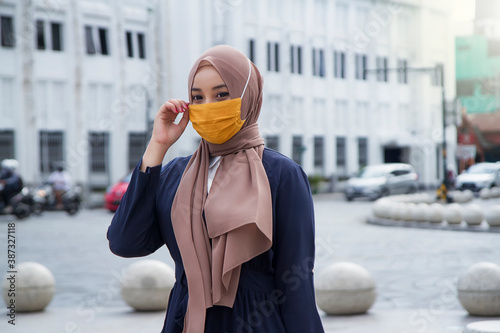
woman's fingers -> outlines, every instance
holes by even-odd
[[[187,125],[189,122],[189,112],[187,108],[183,115],[181,119],[178,124],[179,128],[180,127],[182,132],[184,131],[187,126]]]
[[[171,103],[174,107],[174,113],[180,113],[184,112],[187,108],[187,104],[182,100],[178,99],[171,99],[167,102]]]

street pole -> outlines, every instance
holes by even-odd
[[[437,193],[441,200],[445,201],[450,202],[448,195],[449,184],[447,168],[447,152],[446,129],[446,104],[445,95],[444,72],[444,65],[439,63],[436,67],[440,79],[440,83],[442,92],[442,153],[443,175],[443,182],[440,189]]]

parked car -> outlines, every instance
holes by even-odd
[[[104,196],[105,202],[105,208],[111,211],[111,212],[115,212],[120,204],[121,200],[127,189],[131,179],[132,174],[131,172],[119,180],[116,184],[109,186]]]
[[[402,163],[389,163],[385,164],[375,165],[368,166],[362,169],[358,176],[350,178],[347,182],[345,190],[346,199],[350,201],[358,197],[366,197],[372,200],[389,195],[398,194],[415,193],[418,189],[418,176],[411,165]]]
[[[500,162],[494,163],[484,162],[486,163],[478,163],[471,166],[464,172],[459,175],[456,179],[456,188],[460,190],[464,190],[468,189],[474,192],[478,192],[484,188],[500,187]]]

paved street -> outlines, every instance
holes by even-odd
[[[322,315],[326,332],[396,332],[401,333],[424,332],[428,333],[462,332],[465,323],[485,319],[469,317],[455,298],[457,278],[472,264],[482,261],[490,261],[500,264],[500,235],[496,233],[484,233],[386,227],[366,224],[365,220],[371,212],[372,203],[368,201],[355,201],[347,204],[338,193],[315,196],[317,250],[316,273],[321,272],[328,264],[341,261],[348,261],[362,265],[371,272],[377,283],[378,299],[368,315],[329,317]],[[23,221],[16,221],[17,262],[36,261],[52,270],[56,280],[56,295],[44,312],[33,314],[18,314],[16,327],[7,324],[6,312],[2,306],[0,326],[0,332],[159,332],[164,316],[164,312],[148,313],[138,313],[131,311],[121,299],[117,287],[117,282],[124,268],[140,258],[134,259],[119,258],[109,252],[105,234],[112,215],[103,209],[82,210],[76,217],[69,217],[64,213],[52,212]],[[7,223],[15,219],[3,216],[0,220],[0,244],[4,244],[7,237]],[[172,265],[167,249],[163,248],[147,258],[160,260]],[[0,273],[5,274],[7,261],[6,245],[0,247]]]

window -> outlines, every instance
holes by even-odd
[[[94,54],[99,53],[103,55],[108,55],[109,53],[108,43],[107,36],[107,28],[99,28],[95,29],[91,26],[85,26],[85,40],[86,44],[87,54]],[[98,41],[97,46],[94,40]],[[96,34],[94,37],[94,32]]]
[[[42,50],[43,50],[47,47],[45,45],[44,26],[44,21],[40,20],[37,20],[36,23],[36,39],[37,49]]]
[[[253,39],[250,39],[249,42],[249,58],[254,64],[255,62],[255,43]]]
[[[345,137],[337,137],[336,140],[336,163],[337,167],[339,170],[339,174],[343,174],[345,173],[346,161],[346,141]]]
[[[275,55],[274,53],[275,59],[275,71],[278,72],[279,72],[279,44],[277,43],[275,43],[274,47],[275,51]]]
[[[457,80],[456,83],[457,95],[460,96],[473,96],[476,88],[477,80],[475,79],[469,79],[467,80]]]
[[[40,171],[43,175],[52,172],[52,167],[54,162],[58,162],[63,161],[63,132],[59,131],[40,131],[39,144],[40,142]]]
[[[14,158],[14,131],[12,130],[2,130],[4,131],[0,131],[0,161],[4,159],[9,159]]]
[[[268,71],[272,71],[279,72],[279,45],[278,43],[274,43],[268,42],[267,45],[267,67]]]
[[[132,32],[128,31],[126,33],[127,54],[129,58],[133,57],[133,47]]]
[[[407,84],[408,82],[408,78],[407,73],[408,73],[407,69],[408,67],[407,60],[403,59],[398,59],[398,83]]]
[[[335,100],[334,115],[334,121],[333,125],[336,132],[345,133],[345,132],[348,128],[348,116],[349,118],[348,102],[345,100]]]
[[[355,56],[356,76],[355,76],[357,80],[367,80],[367,75],[366,71],[367,67],[367,56],[362,54],[356,54]]]
[[[61,51],[63,50],[62,39],[62,24],[53,22],[51,24],[52,45],[52,50],[57,51]]]
[[[279,151],[279,136],[275,135],[270,135],[266,137],[266,147],[273,150],[278,151]]]
[[[141,60],[146,58],[145,49],[145,34],[138,31],[137,36],[137,44],[138,56]],[[126,31],[125,34],[126,45],[127,51],[127,55],[130,59],[134,57],[134,46],[133,35],[134,33],[130,31]],[[106,36],[103,37],[106,39]]]
[[[313,48],[312,51],[312,58],[313,64],[312,62],[313,68],[313,76],[325,77],[324,56],[324,50],[320,48]]]
[[[336,78],[340,78],[344,79],[346,78],[345,71],[345,52],[335,51],[334,54],[334,77]]]
[[[13,18],[9,16],[0,16],[1,41],[1,45],[4,47],[14,47],[15,45],[15,37],[13,25]]]
[[[292,158],[297,164],[301,165],[302,163],[302,154],[303,150],[302,141],[302,137],[300,136],[293,136],[292,156]]]
[[[317,168],[323,168],[324,162],[324,138],[322,137],[316,136],[318,137],[314,137],[314,166]]]
[[[271,62],[271,43],[269,42],[267,42],[267,70],[270,71],[271,71],[272,67]]]
[[[10,121],[14,122],[16,113],[15,109],[14,96],[14,79],[11,77],[0,77],[0,123],[4,129]]]
[[[100,46],[100,48],[101,54],[106,55],[110,54],[109,53],[108,50],[107,33],[107,29],[103,28],[99,28],[98,31]]]
[[[303,47],[299,46],[297,48],[297,63],[298,67],[297,70],[298,74],[302,74],[302,48]]]
[[[108,169],[109,139],[109,134],[105,132],[90,132],[89,135],[90,157],[89,162],[89,169],[91,173],[107,173]]]
[[[146,133],[129,133],[129,155],[128,162],[129,170],[133,169],[141,158],[144,153],[146,145]]]
[[[358,138],[358,164],[359,168],[361,168],[367,166],[368,162],[368,139],[366,138]]]
[[[87,54],[95,54],[96,52],[96,50],[93,38],[92,31],[92,27],[88,26],[85,26],[85,38]]]
[[[302,48],[301,46],[297,46],[291,45],[290,48],[290,63],[291,69],[290,67],[291,73],[293,73],[302,74]]]
[[[348,7],[347,3],[336,2],[335,15],[335,27],[338,33],[343,33],[347,32],[348,28],[349,17],[348,16]]]
[[[388,82],[388,58],[386,57],[378,57],[376,58],[377,68],[377,73],[376,78],[377,76],[377,81],[382,82]]]
[[[144,59],[146,58],[145,49],[145,37],[144,33],[137,33],[138,43],[139,57],[140,59]]]
[[[326,25],[327,6],[325,0],[315,0],[314,3],[314,20],[316,25],[320,27],[325,27]]]
[[[42,20],[36,20],[36,48],[39,50],[51,49],[55,51],[62,51],[63,47],[62,46],[62,24],[55,22],[51,22],[49,26],[50,28],[50,38],[46,44],[45,31],[45,22]]]

